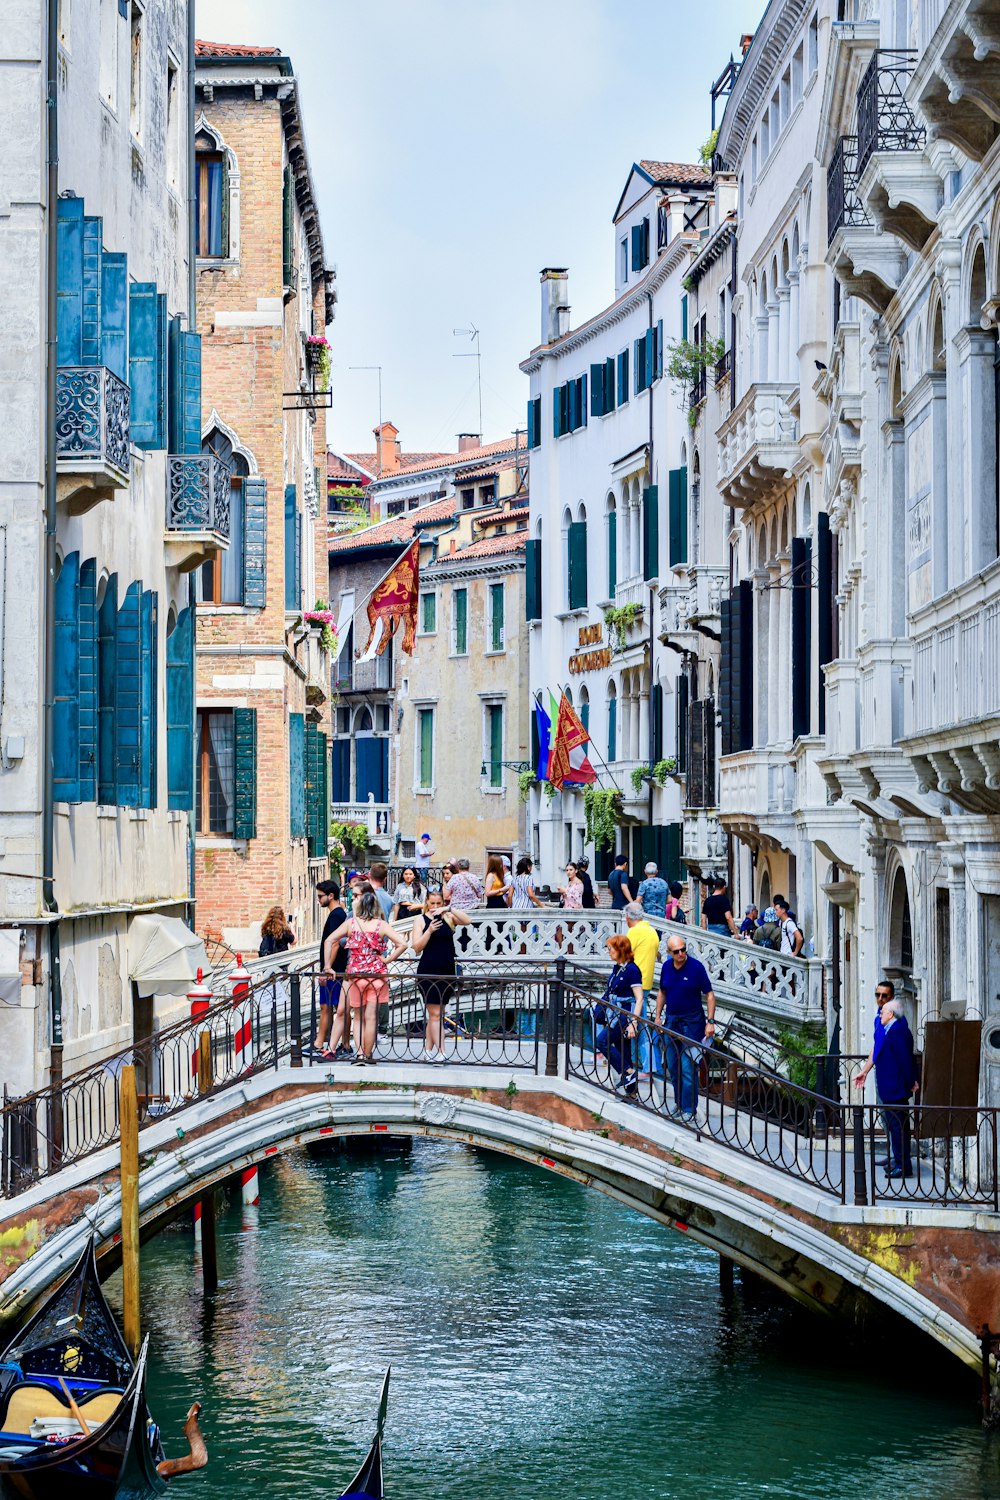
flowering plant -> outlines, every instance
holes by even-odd
[[[329,341],[322,335],[311,335],[306,338],[307,357],[314,368],[315,373],[316,389],[324,393],[329,389],[331,372],[331,357]]]
[[[320,639],[321,647],[328,652],[332,652],[336,649],[337,641],[337,633],[334,614],[329,609],[318,607],[313,610],[303,612],[303,619],[307,624],[321,626]]]

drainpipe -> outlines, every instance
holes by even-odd
[[[648,765],[652,768],[655,737],[655,727],[653,719],[653,672],[654,626],[656,589],[650,583],[650,621],[649,630],[650,678],[648,720],[649,729],[648,744]],[[650,484],[652,484],[654,472],[653,458],[654,450],[653,423],[653,381],[651,377],[648,389],[648,443]],[[651,778],[648,783],[648,825],[651,831],[653,824],[653,783]],[[653,294],[647,290],[648,320],[648,329],[653,330]],[[659,567],[657,559],[655,572],[658,576]],[[660,533],[657,526],[657,538]]]
[[[44,586],[45,639],[44,656],[44,706],[42,740],[43,791],[42,838],[42,889],[44,909],[52,915],[58,912],[54,889],[54,701],[56,537],[57,515],[57,452],[55,422],[58,354],[57,335],[58,116],[58,0],[47,0],[46,64],[47,108],[47,205],[46,276],[47,317],[45,416],[45,563]],[[55,1089],[61,1085],[63,1042],[59,920],[48,923],[50,1014],[50,1082]],[[56,1110],[53,1118],[54,1134],[61,1133],[61,1112]],[[54,1153],[61,1147],[61,1140],[52,1140]]]
[[[187,10],[188,162],[187,204],[188,208],[188,280],[189,300],[188,313],[190,330],[197,331],[196,259],[195,132],[196,109],[195,88],[195,0],[188,0]],[[195,809],[193,804],[188,813],[188,899],[186,903],[186,918],[188,926],[194,931],[196,918],[195,896],[196,863],[195,856],[196,836]],[[192,623],[192,669],[194,676],[195,700],[197,689],[197,610],[196,571],[188,574],[188,600]],[[197,757],[197,745],[193,753]]]

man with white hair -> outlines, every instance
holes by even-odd
[[[889,1147],[888,1164],[890,1179],[907,1177],[912,1174],[910,1105],[912,1096],[919,1088],[914,1055],[913,1040],[900,1000],[888,997],[881,1006],[872,1054],[872,1062],[861,1069],[855,1080],[855,1087],[863,1087],[870,1065],[874,1066],[877,1091],[882,1110]]]
[[[666,906],[669,893],[667,882],[659,875],[656,863],[651,861],[646,864],[644,872],[645,877],[640,884],[638,892],[638,900],[647,916],[653,916],[664,920],[666,913]]]

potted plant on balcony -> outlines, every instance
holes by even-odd
[[[644,782],[654,783],[661,787],[665,784],[666,778],[676,772],[676,762],[674,758],[666,758],[658,761],[653,766],[639,766],[632,769],[630,776],[633,792],[638,796]]]
[[[691,429],[696,426],[701,404],[707,392],[707,371],[714,367],[726,352],[725,338],[706,337],[705,341],[696,343],[684,338],[666,342],[665,374],[681,397],[679,408],[688,410],[688,422]]]
[[[329,389],[331,376],[331,354],[328,340],[323,335],[312,335],[306,338],[306,355],[314,391],[325,394]]]
[[[619,654],[626,650],[629,630],[641,619],[645,606],[638,602],[631,602],[619,607],[609,606],[604,609],[604,621],[615,642],[614,649]]]
[[[303,621],[308,625],[319,632],[320,645],[323,650],[331,653],[335,652],[337,645],[337,633],[335,616],[327,607],[325,601],[317,600],[314,610],[303,611]]]

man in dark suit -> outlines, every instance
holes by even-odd
[[[889,1178],[901,1178],[912,1175],[910,1104],[912,1095],[919,1086],[914,1058],[913,1038],[899,1001],[890,998],[881,1009],[882,1036],[876,1038],[873,1052],[877,1089],[882,1104],[889,1145]]]

